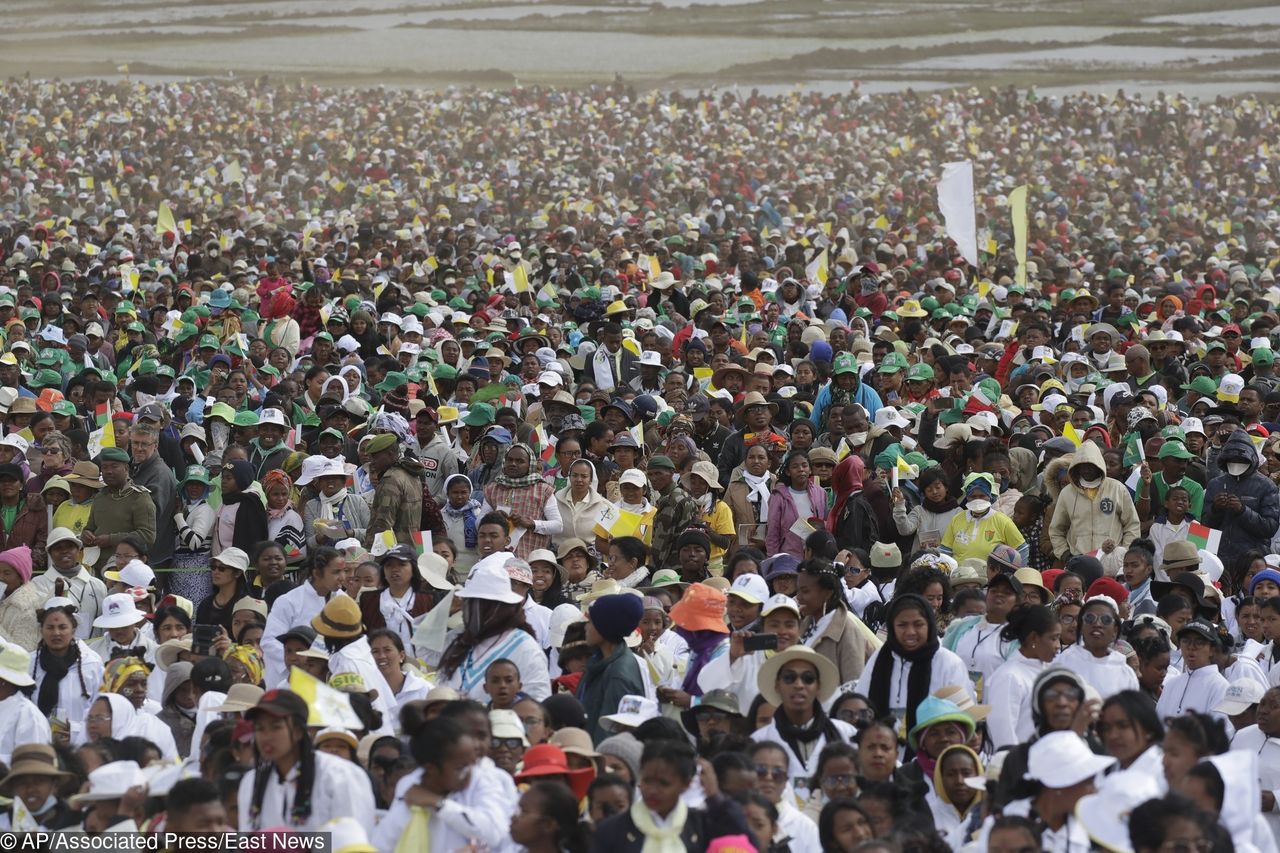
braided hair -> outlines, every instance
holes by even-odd
[[[287,717],[292,735],[301,730],[302,736],[297,743],[299,772],[294,800],[289,819],[292,824],[299,826],[304,825],[312,814],[312,796],[316,774],[316,763],[315,750],[311,740],[306,733],[306,718]],[[270,774],[277,771],[273,763],[265,760],[257,765],[250,807],[251,828],[256,831],[261,829],[260,820],[261,808]]]

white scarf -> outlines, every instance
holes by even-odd
[[[705,515],[711,512],[713,507],[714,495],[710,491],[699,497],[692,498],[698,507],[700,512]]]
[[[688,807],[681,799],[669,815],[664,826],[659,826],[643,800],[637,800],[630,809],[630,815],[635,826],[644,835],[644,842],[641,853],[685,853],[686,849],[681,837],[688,815]]]
[[[615,379],[613,371],[616,364],[620,369],[620,360],[621,350],[616,354],[611,353],[602,345],[594,354],[592,358],[593,370],[596,385],[600,390],[611,391],[615,389],[617,381],[621,379],[620,375]]]
[[[651,507],[650,502],[645,498],[641,504],[631,504],[621,501],[616,504],[618,509],[640,515],[647,513]]]
[[[741,475],[750,489],[748,500],[752,505],[758,504],[758,522],[767,521],[773,475],[769,471],[759,477],[752,475],[744,468]]]
[[[337,510],[349,494],[348,490],[345,486],[331,497],[327,497],[322,491],[318,496],[320,504],[319,508],[320,512],[319,518],[322,520],[335,520],[337,517]]]

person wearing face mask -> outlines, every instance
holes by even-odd
[[[1009,517],[993,509],[995,487],[993,475],[973,472],[964,479],[962,490],[964,511],[953,516],[942,537],[940,550],[960,562],[972,558],[984,561],[997,544],[1006,544],[1018,551],[1025,562],[1028,555],[1028,546],[1020,531]]]
[[[1226,565],[1235,565],[1245,552],[1256,549],[1269,553],[1270,542],[1280,524],[1280,489],[1264,474],[1260,473],[1258,453],[1247,433],[1237,430],[1229,435],[1218,458],[1218,466],[1222,473],[1210,481],[1204,497],[1205,508],[1203,523],[1222,532],[1218,555]]]
[[[1069,483],[1062,489],[1056,502],[1049,532],[1053,551],[1064,563],[1072,555],[1089,553],[1100,548],[1108,554],[1117,547],[1124,549],[1141,535],[1140,521],[1133,500],[1124,484],[1105,475],[1106,466],[1099,448],[1095,443],[1086,440],[1074,454],[1068,468]]]

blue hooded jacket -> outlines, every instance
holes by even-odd
[[[1219,469],[1224,472],[1209,482],[1205,496],[1204,525],[1222,532],[1218,555],[1226,566],[1233,567],[1245,552],[1257,549],[1268,552],[1271,541],[1280,525],[1280,488],[1266,476],[1258,472],[1259,460],[1257,451],[1249,435],[1240,429],[1229,436],[1217,460]],[[1237,497],[1243,505],[1240,512],[1215,506],[1215,498],[1224,493]],[[1228,463],[1247,462],[1248,468],[1240,477],[1228,473]]]

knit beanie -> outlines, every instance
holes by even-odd
[[[812,344],[810,348],[809,359],[815,363],[822,362],[831,363],[833,358],[833,350],[830,344],[825,341],[817,341]]]
[[[28,546],[23,545],[0,552],[0,562],[8,565],[15,569],[21,578],[24,584],[31,580],[33,569],[31,550]]]
[[[640,763],[643,746],[631,733],[625,732],[605,739],[596,746],[596,751],[603,755],[614,756],[627,765],[631,772],[633,781],[638,779]]]
[[[600,635],[612,643],[619,643],[628,635],[634,632],[643,617],[644,611],[643,600],[641,596],[628,593],[603,596],[592,602],[588,612],[588,619]]]

